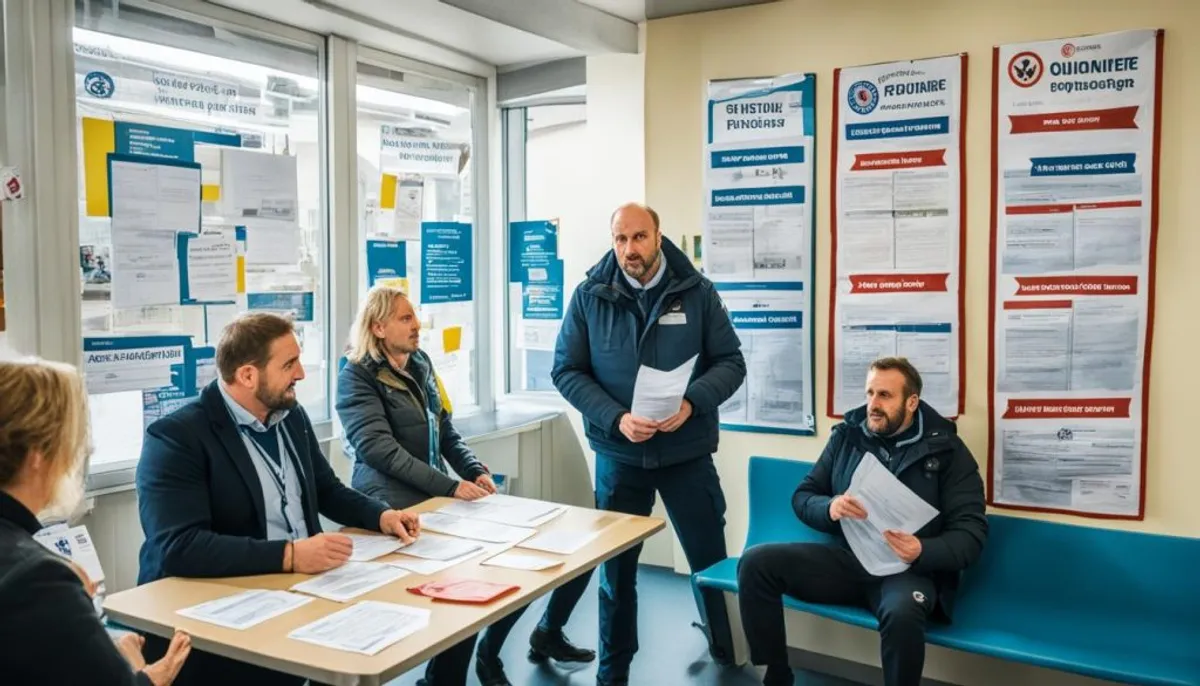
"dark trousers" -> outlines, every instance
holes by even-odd
[[[873,612],[879,620],[884,677],[886,686],[919,686],[924,665],[926,620],[936,605],[936,587],[930,578],[910,572],[884,577],[875,577],[866,572],[850,550],[844,547],[814,543],[774,543],[755,546],[745,552],[738,565],[738,597],[742,621],[753,664],[769,666],[765,684],[792,684],[787,651],[782,599],[785,594],[810,603],[863,606]]]
[[[471,657],[475,647],[476,635],[472,635],[438,654],[426,664],[425,681],[427,686],[466,686]]]
[[[587,588],[592,572],[590,570],[556,589],[550,594],[548,604],[538,624],[538,628],[551,633],[561,631]],[[511,630],[529,606],[526,606],[500,619],[486,629],[478,643],[478,657],[482,660],[495,660]]]
[[[692,571],[699,571],[727,558],[724,533],[726,503],[711,455],[656,469],[648,469],[619,462],[609,457],[596,455],[596,501],[599,509],[644,516],[651,515],[656,493],[660,494]],[[627,680],[631,662],[638,649],[636,567],[642,549],[641,543],[601,565],[599,600],[600,652],[597,682],[602,684]],[[729,626],[722,593],[706,592],[698,609],[714,643],[728,645]],[[670,631],[684,630],[679,626]]]

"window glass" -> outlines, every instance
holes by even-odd
[[[360,294],[378,282],[401,286],[409,295],[421,319],[421,348],[430,355],[456,412],[478,405],[477,369],[480,352],[476,348],[475,301],[481,287],[473,281],[478,233],[472,196],[473,172],[476,159],[472,145],[472,90],[466,85],[360,61],[357,71],[357,137],[359,204]],[[339,332],[342,341],[348,332]]]
[[[306,378],[296,385],[298,397],[314,422],[328,419],[326,225],[320,117],[319,55],[315,47],[292,47],[233,30],[122,4],[118,12],[106,2],[78,4],[74,42],[79,143],[80,255],[83,342],[94,437],[93,472],[139,457],[144,425],[184,403],[216,375],[213,348],[226,321],[246,310],[269,310],[291,315],[296,320]]]
[[[524,159],[525,211],[526,223],[510,223],[508,249],[527,256],[524,268],[517,259],[510,266],[509,287],[509,386],[511,391],[555,391],[550,376],[555,342],[567,301],[577,280],[563,270],[564,243],[573,234],[596,227],[584,227],[590,176],[586,162],[588,158],[585,104],[528,107],[524,109],[526,119]],[[555,249],[543,259],[539,254],[539,246],[546,245],[552,235]]]

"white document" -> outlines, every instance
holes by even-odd
[[[205,325],[208,344],[215,346],[219,340],[224,328],[241,314],[241,310],[237,304],[221,304],[217,305],[205,305]]]
[[[1143,240],[1142,213],[1140,207],[1110,209],[1077,209],[1074,214],[1074,227],[1074,269],[1082,269],[1111,266],[1137,268],[1143,260]]]
[[[443,514],[461,517],[485,520],[513,526],[536,527],[549,521],[565,512],[565,506],[543,501],[515,497],[502,494],[495,494],[473,501],[465,501],[457,500],[436,510]]]
[[[493,543],[503,543],[514,544],[536,534],[536,530],[531,528],[517,527],[480,520],[467,519],[433,512],[427,512],[420,515],[421,528],[457,537]]]
[[[246,218],[263,218],[296,221],[298,208],[297,159],[290,155],[277,155],[234,148],[222,148],[222,197],[225,217],[235,220]]]
[[[113,250],[112,281],[112,306],[116,309],[129,309],[157,305],[170,305],[179,303],[179,278],[174,233],[125,227],[114,219],[112,233]]]
[[[463,557],[474,553],[483,551],[483,544],[478,542],[459,538],[423,535],[414,542],[400,548],[399,552],[405,555],[428,560],[445,561]]]
[[[404,545],[398,538],[386,535],[344,534],[352,540],[353,550],[349,561],[364,562],[395,552]]]
[[[245,630],[311,602],[312,598],[277,590],[250,590],[176,611],[178,615],[236,630]]]
[[[200,228],[201,208],[201,169],[145,162],[113,161],[111,167],[110,185],[112,200],[111,214],[114,233],[116,229],[161,231],[170,233],[173,241],[175,231],[197,232]]]
[[[1042,214],[1020,214],[1008,215],[1005,222],[1004,249],[1002,255],[1002,272],[1009,275],[1054,273],[1073,270],[1074,255],[1074,222],[1072,213],[1046,213]]]
[[[337,602],[346,602],[382,587],[407,575],[406,571],[386,564],[371,562],[358,562],[350,561],[340,567],[292,586],[291,590],[302,592]]]
[[[400,238],[412,240],[420,240],[420,227],[423,217],[424,190],[423,183],[420,179],[402,179],[398,180],[396,187],[393,235]]]
[[[183,346],[151,346],[137,349],[84,351],[84,371],[89,395],[162,388],[171,384],[171,365],[184,363]]]
[[[938,511],[901,482],[872,453],[865,453],[852,478],[848,492],[862,503],[868,514],[867,520],[841,519],[842,529],[852,550],[867,571],[874,576],[887,576],[906,571],[910,565],[899,559],[884,539],[883,531],[896,530],[909,534],[913,534],[938,515]]]
[[[542,532],[533,537],[518,544],[516,547],[565,555],[571,555],[588,545],[600,535],[600,531],[581,531],[568,529]]]
[[[844,273],[853,272],[866,272],[890,270],[895,266],[895,221],[890,210],[883,212],[849,213],[842,215],[838,223],[838,256],[840,264],[839,270]]]
[[[431,612],[427,609],[376,601],[364,601],[292,631],[289,638],[329,648],[369,655],[374,655],[393,644],[428,626]]]
[[[930,211],[902,214],[895,217],[896,268],[907,270],[923,269],[932,270],[951,270],[957,267],[951,263],[952,244],[957,240],[957,234],[952,231],[958,227],[952,225],[947,211]]]
[[[202,302],[227,302],[236,300],[237,290],[237,247],[233,231],[217,231],[196,236],[188,240],[187,259],[187,280],[190,298]]]
[[[257,221],[246,226],[246,251],[245,260],[248,265],[274,265],[285,264],[294,265],[299,261],[301,250],[301,235],[297,224],[291,221]]]
[[[1047,307],[1035,309],[1005,309],[1000,320],[1002,331],[1001,347],[1002,353],[998,387],[1001,392],[1067,391],[1071,377],[1070,366],[1072,309],[1068,307]]]
[[[389,559],[386,564],[403,569],[415,574],[428,575],[433,575],[459,564],[482,555],[496,555],[510,548],[511,544],[503,543],[481,543],[479,548],[455,558],[444,560],[422,559],[403,555]],[[449,537],[443,537],[427,532],[423,532],[419,540],[426,541],[437,538],[452,540],[460,540]]]
[[[105,576],[97,553],[86,526],[67,527],[63,526],[42,529],[34,535],[35,540],[44,547],[73,561],[83,569],[92,582],[101,583],[105,581]]]
[[[708,221],[703,252],[707,273],[714,278],[725,280],[751,280],[754,274],[754,212],[752,208],[735,209],[709,210]]]
[[[633,415],[657,421],[665,420],[679,412],[689,382],[698,356],[693,357],[673,370],[667,371],[658,370],[644,365],[640,366],[635,386],[631,410]]]
[[[557,560],[534,555],[530,555],[512,552],[505,552],[482,562],[481,565],[496,566],[512,569],[532,571],[540,571],[555,568],[564,564],[564,560]]]
[[[1092,298],[1083,297],[1074,300],[1072,311],[1071,358],[1070,367],[1070,391],[1132,391],[1141,377],[1140,360],[1137,353],[1141,328],[1139,320],[1140,306],[1135,297],[1104,296]]]

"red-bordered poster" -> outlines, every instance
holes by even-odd
[[[923,377],[922,399],[949,418],[962,413],[964,352],[962,281],[965,237],[965,172],[966,54],[845,68],[835,70],[831,229],[832,237],[831,263],[828,415],[836,417],[863,403],[868,365],[878,357],[900,355],[912,361]]]
[[[989,502],[997,506],[1140,520],[1144,515],[1147,404],[1153,310],[1155,245],[1158,214],[1158,161],[1161,84],[1162,31],[1140,30],[996,47],[994,51],[992,133],[992,202],[989,375]]]

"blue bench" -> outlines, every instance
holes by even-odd
[[[980,560],[964,574],[952,625],[931,623],[927,635],[928,644],[1124,683],[1172,686],[1200,686],[1200,539],[1110,530],[989,514],[989,539]],[[752,456],[749,469],[750,519],[745,548],[765,542],[831,541],[831,537],[803,525],[791,510],[791,494],[812,467],[812,463]],[[864,609],[807,603],[787,597],[785,607],[878,631],[877,619]],[[737,593],[737,558],[730,558],[692,576],[693,586]]]

